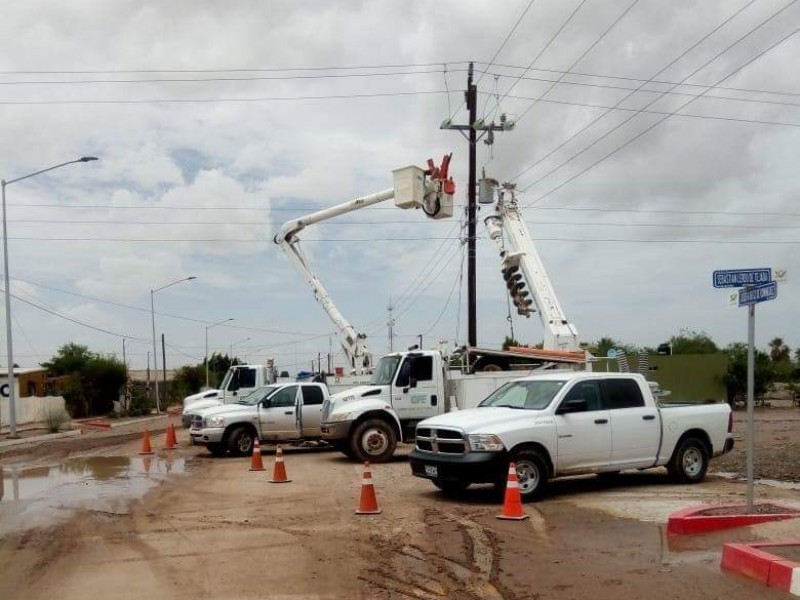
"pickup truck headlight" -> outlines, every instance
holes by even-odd
[[[497,436],[488,434],[470,434],[468,438],[470,450],[475,451],[480,451],[499,452],[504,450],[503,444]]]
[[[220,416],[213,416],[205,419],[205,425],[208,427],[223,427],[225,423],[225,418]]]

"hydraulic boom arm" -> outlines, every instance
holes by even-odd
[[[432,218],[441,218],[452,216],[452,196],[455,187],[448,175],[449,155],[444,158],[441,167],[436,167],[430,159],[427,171],[417,167],[407,167],[394,172],[395,184],[393,188],[362,197],[286,222],[273,240],[280,247],[311,288],[315,298],[322,306],[335,326],[352,373],[361,374],[370,370],[372,365],[372,358],[366,342],[367,334],[357,331],[338,309],[320,280],[312,269],[307,256],[301,246],[298,234],[308,226],[394,198],[398,208],[422,208],[426,215]]]
[[[550,279],[536,250],[511,189],[510,189],[511,201],[505,201],[502,193],[496,207],[497,213],[486,218],[485,222],[490,238],[497,246],[503,261],[502,271],[518,313],[527,317],[538,310],[544,330],[544,341],[543,346],[545,350],[576,351],[580,349],[578,333],[574,325],[568,321],[554,291]],[[503,247],[503,231],[505,231],[507,247]],[[529,285],[530,291],[525,289],[525,282]]]

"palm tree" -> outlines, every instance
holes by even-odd
[[[769,344],[770,350],[770,356],[773,362],[785,362],[790,360],[790,355],[791,355],[789,347],[785,344],[783,339],[779,337],[775,337]]]

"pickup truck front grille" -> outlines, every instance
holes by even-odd
[[[462,432],[450,429],[426,428],[418,428],[416,432],[416,446],[418,450],[436,454],[460,455],[466,453],[468,448],[467,442]]]

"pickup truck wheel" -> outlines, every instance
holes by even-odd
[[[518,483],[521,497],[523,501],[531,501],[539,498],[546,488],[548,481],[548,471],[547,462],[537,450],[522,450],[513,457],[516,467]]]
[[[700,483],[705,477],[709,462],[708,450],[705,444],[699,439],[690,437],[682,440],[679,445],[668,468],[671,475],[682,483]]]
[[[222,444],[218,443],[207,444],[207,448],[213,457],[221,457],[225,455],[228,449]]]
[[[385,462],[392,456],[396,448],[397,441],[394,429],[389,423],[380,419],[369,419],[359,424],[352,433],[350,443],[350,448],[354,457],[361,461],[368,461],[376,463]]]
[[[457,496],[463,492],[469,487],[470,483],[456,480],[447,480],[435,479],[432,483],[447,496]]]
[[[239,427],[232,431],[228,437],[227,443],[231,456],[243,456],[252,454],[254,442],[254,437],[251,431],[243,427]]]

